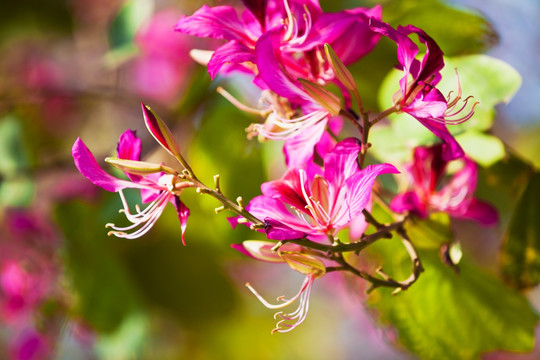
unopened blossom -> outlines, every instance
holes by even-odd
[[[369,203],[373,184],[377,176],[381,174],[398,172],[394,166],[389,164],[368,165],[365,169],[360,169],[357,162],[360,145],[357,139],[349,138],[338,143],[324,158],[324,165],[323,169],[314,164],[305,168],[292,168],[279,180],[264,183],[261,187],[263,194],[251,200],[247,208],[254,216],[265,221],[267,235],[269,239],[281,240],[299,238],[306,236],[315,240],[335,235],[339,230],[349,225],[351,221],[359,216]]]
[[[399,64],[399,69],[403,71],[403,76],[399,82],[400,90],[393,101],[397,109],[412,116],[443,141],[443,155],[445,160],[453,160],[465,155],[461,147],[447,129],[446,125],[459,124],[471,118],[474,113],[474,104],[470,109],[467,105],[469,98],[462,101],[461,96],[461,88],[458,80],[454,98],[449,94],[447,98],[435,87],[441,80],[440,70],[444,67],[443,53],[435,41],[422,30],[411,25],[405,26],[400,26],[396,29],[376,19],[371,19],[371,29],[389,38],[397,44],[397,53]],[[408,35],[416,34],[419,40],[426,48],[425,53],[421,60],[415,58],[419,51],[418,47]]]
[[[478,199],[474,195],[477,183],[477,167],[475,163],[466,157],[456,161],[464,163],[462,169],[451,175],[447,174],[446,170],[448,163],[444,158],[442,144],[430,147],[418,147],[414,149],[413,163],[407,166],[407,171],[410,176],[410,190],[396,196],[391,203],[392,210],[399,213],[408,211],[423,218],[434,212],[444,212],[455,218],[474,220],[485,226],[497,224],[498,218],[497,211],[489,204]]]
[[[263,297],[248,283],[246,285],[255,296],[269,309],[281,309],[291,305],[298,300],[298,306],[296,310],[290,313],[278,312],[274,316],[278,322],[272,332],[287,332],[292,330],[302,323],[306,318],[309,307],[309,298],[314,281],[318,278],[322,277],[326,272],[326,268],[323,262],[319,259],[311,255],[304,253],[304,249],[300,246],[292,244],[283,244],[279,249],[274,251],[273,248],[276,244],[268,241],[261,241],[252,240],[245,241],[240,245],[233,245],[233,248],[257,260],[274,263],[286,263],[294,270],[306,275],[306,277],[298,293],[292,297],[288,299],[283,296],[279,296],[276,303],[270,303]]]
[[[181,226],[183,243],[189,210],[178,197],[184,188],[192,186],[192,183],[181,180],[176,172],[159,164],[148,163],[139,161],[141,149],[141,141],[136,136],[134,131],[128,130],[120,138],[117,149],[118,153],[118,159],[109,159],[109,162],[123,170],[130,180],[119,179],[105,172],[98,164],[93,155],[79,137],[75,142],[72,149],[72,153],[76,166],[81,173],[94,184],[108,191],[119,193],[123,206],[121,211],[132,224],[126,227],[121,227],[114,224],[107,224],[112,230],[109,234],[130,239],[137,238],[148,232],[158,219],[169,202],[176,207]],[[156,139],[166,150],[175,155],[179,154],[178,146],[172,142],[169,134],[159,127],[160,123],[152,112],[143,105],[143,111],[147,125]],[[129,188],[140,189],[143,203],[147,204],[145,208],[141,210],[140,206],[135,206],[135,211],[131,210],[122,191]]]

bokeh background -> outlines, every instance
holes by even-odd
[[[108,237],[105,223],[123,223],[119,196],[95,188],[75,170],[70,147],[79,135],[100,160],[114,153],[118,136],[127,128],[134,129],[143,140],[143,157],[151,161],[171,161],[145,130],[140,109],[141,100],[150,106],[170,125],[186,157],[207,183],[219,172],[224,193],[233,198],[241,194],[245,200],[258,195],[261,182],[281,176],[283,165],[279,145],[248,140],[244,130],[254,119],[235,108],[215,92],[220,85],[250,104],[257,102],[252,85],[243,77],[219,78],[211,83],[205,68],[192,61],[187,52],[192,48],[211,49],[214,43],[172,32],[175,23],[182,14],[191,14],[202,5],[229,4],[234,1],[112,0],[25,0],[0,3],[0,358],[30,359],[354,359],[414,359],[396,340],[396,330],[379,324],[365,298],[366,283],[330,274],[314,286],[307,321],[291,333],[269,335],[274,325],[273,312],[263,307],[243,285],[248,281],[268,297],[295,293],[303,277],[283,267],[255,262],[230,248],[231,244],[257,237],[245,228],[231,229],[224,214],[213,215],[217,202],[186,190],[183,200],[192,210],[186,235],[187,247],[181,244],[178,220],[173,209],[168,209],[151,232],[141,239],[129,240]],[[486,52],[509,63],[522,74],[523,84],[510,103],[499,105],[491,133],[501,138],[514,155],[530,165],[540,165],[540,67],[536,64],[540,54],[540,3],[534,0],[450,1],[383,1],[383,19],[394,25],[411,23],[426,30],[449,56]],[[501,227],[488,232],[467,224],[457,224],[466,249],[488,271],[497,274],[499,251],[512,212],[508,209]],[[375,51],[352,68],[356,75],[370,69],[359,81],[367,106],[378,108],[378,86],[395,63],[395,45],[382,41]],[[326,12],[376,4],[372,1],[320,0]],[[540,306],[540,293],[533,289],[526,292],[533,305]],[[515,355],[494,353],[487,357],[505,359]]]

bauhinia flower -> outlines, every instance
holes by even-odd
[[[445,160],[452,160],[464,156],[463,150],[448,130],[446,125],[459,124],[473,117],[476,103],[465,112],[469,98],[461,101],[461,88],[458,79],[456,95],[452,100],[450,93],[447,98],[435,87],[441,79],[440,71],[444,66],[443,53],[435,41],[422,30],[410,25],[404,27],[400,26],[396,29],[376,19],[371,19],[371,29],[389,38],[397,44],[397,51],[399,68],[405,73],[399,83],[400,89],[396,95],[394,101],[395,106],[399,111],[404,112],[414,117],[423,125],[443,141],[444,147],[443,155]],[[415,59],[419,51],[418,46],[409,38],[409,34],[416,34],[420,42],[426,46],[426,52],[421,60]]]
[[[357,139],[349,138],[338,143],[333,149],[324,156],[324,170],[314,164],[305,168],[295,168],[288,170],[282,179],[265,183],[261,187],[263,196],[254,197],[246,209],[256,217],[263,220],[266,224],[267,238],[277,240],[284,240],[306,237],[316,240],[335,235],[339,230],[349,225],[351,221],[359,216],[369,203],[373,184],[378,175],[388,173],[399,173],[393,165],[387,164],[370,165],[361,170],[358,165],[357,161],[360,145]]]
[[[442,144],[430,147],[415,147],[413,162],[407,168],[411,181],[410,190],[395,197],[391,203],[392,210],[399,213],[409,211],[423,218],[427,217],[432,212],[447,212],[451,217],[473,220],[487,226],[496,224],[498,220],[497,211],[489,204],[477,199],[474,195],[477,182],[477,166],[473,161],[465,157],[459,160],[463,163],[463,168],[452,175],[448,181],[444,181],[448,161],[444,160]]]
[[[315,279],[322,277],[326,272],[326,268],[323,262],[314,256],[304,253],[304,249],[300,246],[292,244],[285,244],[275,251],[271,249],[276,245],[274,242],[250,240],[244,242],[240,245],[233,245],[234,248],[243,253],[258,260],[274,263],[286,263],[294,270],[306,275],[306,277],[298,293],[287,300],[283,295],[277,298],[278,303],[274,304],[268,302],[248,283],[245,284],[252,292],[267,308],[274,309],[281,309],[290,305],[299,300],[298,308],[293,313],[285,313],[281,311],[275,314],[274,317],[279,320],[272,332],[287,332],[292,330],[303,322],[306,318],[309,306],[309,297]]]
[[[120,138],[117,149],[118,158],[106,158],[107,162],[124,171],[129,180],[119,179],[105,172],[98,164],[93,155],[79,137],[75,142],[72,149],[75,165],[81,173],[94,184],[108,191],[119,193],[123,206],[121,211],[132,224],[126,227],[122,227],[111,224],[105,225],[113,230],[108,234],[131,239],[140,237],[150,230],[162,213],[168,203],[172,203],[177,211],[181,226],[183,244],[189,210],[178,197],[184,188],[194,186],[192,183],[181,178],[176,171],[164,165],[139,161],[141,149],[141,142],[134,131],[128,130]],[[152,111],[143,104],[142,108],[146,124],[152,134],[160,144],[175,157],[181,157],[178,146],[172,137],[170,131],[162,121],[158,119]],[[148,205],[142,210],[137,204],[134,211],[130,210],[122,190],[131,188],[141,190],[141,200]]]
[[[381,18],[381,7],[377,6],[372,9],[357,8],[334,13],[324,13],[320,7],[318,0],[244,0],[245,10],[239,15],[235,9],[229,6],[202,7],[191,16],[184,16],[178,22],[174,30],[200,37],[207,37],[229,41],[217,49],[207,59],[208,71],[213,79],[221,70],[240,69],[255,74],[262,69],[255,59],[255,49],[260,38],[269,31],[279,29],[278,49],[283,53],[284,64],[295,77],[307,78],[311,80],[327,80],[333,77],[327,62],[325,61],[323,45],[328,42],[347,65],[354,62],[372,50],[380,36],[369,29],[369,21],[370,17]],[[354,37],[356,46],[350,46],[348,37]]]

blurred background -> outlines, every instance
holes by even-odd
[[[389,326],[380,327],[371,307],[366,305],[365,283],[331,274],[315,284],[308,319],[292,333],[269,335],[275,323],[272,314],[243,286],[248,281],[268,298],[296,293],[304,278],[286,268],[254,261],[231,249],[229,245],[257,237],[245,228],[231,229],[225,214],[213,215],[217,202],[188,190],[181,198],[191,209],[186,236],[187,246],[182,246],[177,215],[168,208],[151,232],[137,240],[108,237],[104,224],[124,222],[119,195],[96,188],[75,170],[70,148],[79,135],[99,160],[114,154],[118,137],[126,128],[135,129],[143,141],[143,159],[171,164],[171,158],[158,148],[144,127],[139,102],[149,105],[171,126],[182,149],[200,178],[210,184],[214,174],[220,173],[224,194],[250,199],[260,193],[260,183],[281,176],[282,162],[280,144],[262,144],[246,138],[244,129],[255,120],[216,94],[216,86],[222,86],[249,104],[257,101],[244,95],[253,92],[253,85],[243,77],[219,78],[211,83],[205,68],[192,61],[188,53],[191,48],[213,49],[216,43],[172,32],[181,14],[191,14],[203,5],[242,4],[238,1],[122,0],[23,0],[0,4],[0,298],[0,359],[413,359],[396,340],[397,332]],[[486,52],[511,64],[523,77],[522,86],[508,105],[499,105],[491,133],[497,136],[525,163],[540,166],[540,68],[536,65],[540,54],[540,3],[534,0],[382,1],[383,19],[394,25],[410,23],[425,30],[437,40],[448,57]],[[369,74],[359,79],[365,104],[378,108],[378,86],[395,64],[395,44],[381,42],[375,51],[352,68],[356,75],[370,68]],[[488,272],[497,273],[498,253],[511,213],[501,214],[504,226],[486,233],[461,223],[472,242],[465,246]],[[375,5],[375,1],[321,0],[324,11]],[[538,307],[540,295],[532,290],[527,296]],[[490,354],[490,358],[510,358],[509,354]]]

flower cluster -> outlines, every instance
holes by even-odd
[[[403,225],[410,216],[425,217],[431,212],[442,211],[454,217],[477,220],[484,225],[496,224],[497,214],[491,206],[475,198],[476,165],[468,158],[446,126],[467,121],[473,116],[475,104],[469,107],[469,98],[462,100],[459,79],[454,97],[445,97],[438,88],[444,63],[443,53],[434,40],[422,30],[410,25],[396,29],[382,21],[382,7],[350,9],[335,13],[323,12],[317,0],[245,0],[241,11],[229,6],[203,7],[190,16],[180,17],[174,31],[205,38],[221,39],[226,41],[214,50],[192,50],[192,57],[207,67],[211,78],[240,72],[249,75],[260,91],[260,109],[245,105],[220,88],[220,92],[240,109],[260,115],[264,121],[254,123],[247,129],[248,135],[267,140],[284,140],[283,148],[287,170],[281,179],[261,184],[262,193],[244,206],[240,196],[234,203],[221,193],[217,175],[213,189],[203,184],[182,156],[170,130],[147,106],[142,106],[145,122],[150,132],[159,144],[178,160],[183,169],[179,172],[165,165],[140,161],[141,143],[133,131],[127,130],[120,138],[117,157],[105,160],[125,172],[127,179],[116,178],[102,169],[84,143],[78,138],[73,147],[73,157],[80,172],[96,185],[120,194],[124,212],[131,225],[125,227],[109,224],[111,236],[137,238],[148,232],[170,202],[178,211],[183,241],[189,210],[179,198],[183,190],[189,188],[214,197],[223,204],[215,212],[227,209],[238,215],[229,219],[232,225],[243,224],[266,235],[267,240],[251,240],[232,246],[237,250],[260,261],[284,264],[306,276],[299,292],[288,300],[279,296],[277,305],[267,302],[250,284],[246,285],[267,308],[280,309],[299,301],[298,309],[290,313],[277,312],[278,322],[274,331],[283,332],[290,331],[306,319],[313,282],[331,271],[346,271],[369,281],[372,289],[383,286],[405,291],[424,270]],[[404,169],[411,174],[410,190],[395,196],[390,205],[396,216],[396,222],[381,225],[370,213],[375,183],[379,175],[400,173],[394,165],[388,163],[365,165],[370,128],[388,115],[397,112],[409,114],[440,139],[440,145],[415,148],[413,163]],[[377,115],[364,109],[362,99],[353,77],[347,67],[372,51],[381,37],[386,37],[397,44],[397,66],[403,72],[392,106]],[[413,263],[413,274],[405,281],[396,281],[380,270],[377,277],[355,267],[345,253],[357,253],[378,239],[392,237],[393,231],[402,239]],[[145,209],[127,205],[123,189],[139,189]],[[452,160],[462,161],[463,167],[441,188],[447,163]],[[345,136],[343,121],[351,121],[358,133],[355,137]],[[360,234],[358,241],[340,241],[342,230]],[[425,52],[422,56],[410,35],[416,35]]]

